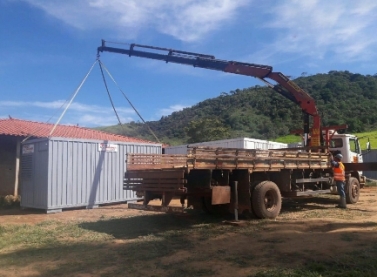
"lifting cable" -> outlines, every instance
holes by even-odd
[[[63,112],[55,124],[50,132],[49,136],[51,136],[57,126],[60,122],[62,118],[68,109],[69,107],[72,103],[74,99],[77,95],[82,86],[88,77],[92,70],[94,66],[97,62],[97,60],[96,60],[91,67],[89,71],[83,79],[80,84],[77,88],[70,100],[66,106]]]
[[[58,125],[80,90],[83,85],[90,74],[96,63],[98,62],[101,70],[101,72],[106,89],[112,106],[118,120],[119,124],[123,127],[118,114],[116,110],[112,99],[109,91],[105,77],[103,71],[102,66],[115,84],[121,92],[131,106],[144,123],[145,123],[149,130],[155,138],[156,139],[158,143],[162,143],[160,141],[147,123],[136,109],[128,98],[116,82],[104,64],[97,58],[95,62],[92,65],[88,72],[83,79],[72,95],[71,99],[70,99],[67,104],[67,100],[62,106],[63,108],[64,104],[66,106],[64,110],[51,130],[49,134],[50,138]],[[21,143],[23,143],[31,137],[32,137],[32,134],[31,134],[21,141]],[[52,117],[51,117],[47,122],[51,120]]]
[[[91,72],[97,62],[97,60],[96,60],[91,67],[88,72],[83,79],[80,84],[72,95],[71,99],[70,100],[67,105],[67,100],[66,102],[62,104],[61,108],[65,105],[67,106],[51,130],[49,134],[49,136],[50,138],[59,123],[67,110],[77,95],[82,86]],[[33,136],[33,134],[29,134],[28,136],[21,141],[21,143],[23,143],[31,137]],[[47,123],[51,120],[53,116],[47,121]]]
[[[124,132],[123,126],[121,122],[120,118],[116,110],[111,96],[109,91],[105,77],[103,71],[102,67],[101,62],[102,61],[98,60],[99,61],[99,65],[100,67],[101,73],[104,83],[109,99],[113,109],[117,118],[119,123],[121,126]]]
[[[118,88],[130,105],[139,117],[147,127],[158,143],[161,143],[159,139],[158,139],[156,135],[145,120],[143,118],[141,115],[134,106],[129,99],[122,90],[119,86],[106,67],[100,60],[99,61],[98,59],[101,70],[105,84],[107,90],[107,87],[105,79],[102,71],[102,67],[104,68],[107,73],[114,83]],[[113,105],[114,111],[115,109]],[[119,116],[118,119],[119,121]],[[109,95],[109,92],[108,93]]]

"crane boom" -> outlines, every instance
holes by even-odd
[[[211,55],[190,52],[171,49],[144,45],[136,44],[129,44],[129,49],[118,48],[106,46],[106,42],[102,39],[102,45],[97,50],[98,56],[100,52],[109,52],[144,58],[159,60],[169,63],[174,63],[188,65],[201,68],[254,77],[259,79],[280,94],[300,106],[304,114],[304,126],[305,144],[308,145],[308,140],[310,129],[311,129],[311,146],[320,146],[321,128],[319,114],[314,99],[306,92],[286,76],[280,72],[273,72],[272,66],[232,61],[220,60]],[[309,116],[313,116],[313,123],[311,128],[309,126]],[[274,80],[278,84],[274,84],[266,79]]]

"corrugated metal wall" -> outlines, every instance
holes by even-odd
[[[161,153],[161,145],[96,141],[73,140],[57,138],[46,139],[27,142],[28,145],[34,144],[34,152],[30,154],[22,154],[21,161],[21,169],[24,173],[21,182],[22,186],[21,195],[21,207],[41,208],[48,210],[58,210],[63,208],[78,207],[82,206],[91,207],[101,204],[136,200],[135,192],[123,190],[123,179],[126,168],[125,162],[127,153]],[[32,171],[31,177],[25,179],[27,171],[27,161],[32,157],[31,165]],[[114,148],[102,152],[99,148],[100,143]]]
[[[377,162],[377,149],[374,149],[368,152],[364,151],[363,152],[363,162]],[[377,180],[377,171],[364,171],[363,174],[368,178],[373,180]]]
[[[28,143],[21,146],[21,162],[20,175],[21,197],[21,207],[27,207],[47,209],[47,201],[48,163],[48,153],[47,149],[48,141],[40,141],[37,143]]]

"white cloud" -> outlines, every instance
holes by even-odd
[[[257,58],[260,60],[267,60],[281,58],[285,53],[293,54],[298,57],[303,56],[309,56],[316,59],[324,59],[330,56],[332,60],[344,63],[356,60],[366,61],[377,54],[369,49],[377,47],[377,38],[374,34],[376,24],[377,2],[365,0],[358,1],[344,0],[335,0],[331,1],[323,0],[293,0],[289,1],[282,1],[268,12],[271,18],[263,27],[278,32],[272,43],[266,45],[264,49],[253,55],[253,58]]]
[[[172,114],[174,112],[183,110],[185,108],[190,107],[186,105],[182,105],[176,104],[178,105],[173,105],[168,108],[164,108],[159,110],[157,115],[160,116],[166,116]]]
[[[50,109],[56,109],[65,108],[67,104],[67,101],[61,100],[58,100],[50,102],[33,101],[35,102],[17,101],[0,101],[0,107],[36,107]],[[114,111],[110,108],[105,108],[101,106],[95,105],[91,105],[83,104],[78,102],[74,102],[70,105],[69,110],[81,112],[85,112],[92,111],[96,113],[107,113],[110,111]],[[125,113],[134,113],[133,109],[123,108],[119,108],[118,111]]]
[[[212,31],[218,30],[224,23],[236,17],[237,10],[245,5],[248,2],[241,0],[237,1],[231,0],[209,0],[205,1],[189,1],[189,4],[179,7],[174,13],[168,14],[170,16],[159,22],[159,30],[164,33],[168,34],[186,41],[195,41],[199,40]]]
[[[47,121],[55,123],[61,115],[66,104],[66,101],[60,100],[49,102],[43,102],[37,101],[33,102],[19,101],[0,101],[0,107],[3,111],[6,110],[10,116],[22,119],[31,119],[36,121],[45,122]],[[117,118],[112,108],[95,105],[88,105],[76,102],[73,102],[71,106],[68,109],[61,122],[63,124],[68,124],[92,127],[95,126],[105,126],[118,124]],[[135,120],[136,116],[135,112],[129,108],[120,107],[116,109],[122,123],[126,123]],[[44,111],[49,109],[52,113]]]
[[[117,125],[118,123],[117,119],[116,119],[115,115],[109,115],[105,117],[101,116],[102,115],[88,114],[83,114],[75,121],[79,121],[79,126],[106,126]],[[134,120],[134,118],[130,117],[128,117],[120,116],[121,123],[123,124]],[[74,118],[70,118],[69,120],[74,120]]]
[[[365,61],[376,55],[374,50],[377,46],[377,37],[374,33],[376,24],[377,1],[373,0],[304,0],[295,0],[279,1],[267,0],[259,3],[249,0],[161,0],[157,1],[143,0],[21,0],[43,10],[48,14],[76,28],[83,30],[96,30],[103,29],[109,32],[109,37],[115,37],[131,39],[148,31],[153,31],[171,36],[181,41],[192,42],[202,41],[210,34],[217,32],[223,27],[240,20],[250,19],[249,26],[245,25],[245,30],[255,30],[261,27],[265,32],[269,32],[268,39],[262,38],[256,42],[262,50],[258,51],[251,56],[253,62],[265,63],[272,60],[274,65],[287,54],[310,57],[317,59],[327,59],[330,55],[335,61],[345,62],[357,60]],[[238,33],[244,30],[233,30]]]
[[[67,0],[63,1],[59,0],[22,0],[43,10],[50,15],[61,20],[67,24],[83,30],[94,29],[99,29],[118,30],[118,35],[122,34],[132,38],[140,31],[147,28],[155,29],[159,32],[172,36],[183,41],[196,41],[201,39],[210,32],[219,29],[222,25],[227,23],[236,18],[236,13],[250,1],[246,0],[182,0],[178,1],[166,0],[153,1],[149,0],[129,0],[125,1],[119,0]]]

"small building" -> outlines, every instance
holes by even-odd
[[[262,150],[288,148],[288,144],[270,141],[243,137],[244,138],[239,138],[220,140],[205,142],[196,143],[185,145],[173,146],[169,146],[164,148],[164,153],[169,154],[187,154],[187,147],[194,147],[203,146],[219,148],[229,148],[252,149],[260,149]]]
[[[55,125],[24,120],[10,118],[8,119],[0,119],[0,195],[21,195],[21,207],[26,207],[43,209],[48,212],[59,211],[64,208],[84,206],[91,207],[101,204],[118,202],[135,201],[137,196],[132,192],[123,190],[123,179],[126,168],[125,162],[127,153],[149,153],[158,154],[162,152],[162,145],[141,139],[117,135],[75,126],[58,125],[50,136]]]

